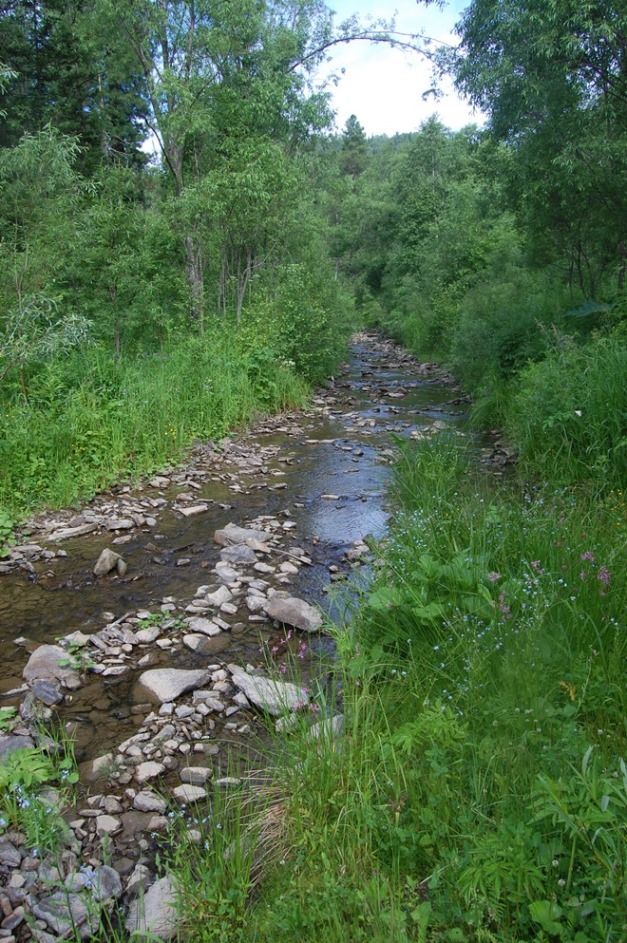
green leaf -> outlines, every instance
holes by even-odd
[[[538,900],[530,903],[530,913],[533,920],[540,925],[545,932],[551,935],[556,935],[561,937],[563,933],[563,929],[561,925],[558,921],[562,914],[562,910],[558,905],[547,900]]]

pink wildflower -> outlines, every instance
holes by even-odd
[[[501,574],[495,571],[491,571],[487,576],[488,581],[492,583],[496,583],[497,582],[502,578]]]
[[[511,615],[511,609],[506,601],[506,596],[504,592],[501,592],[499,595],[498,607],[500,612],[507,620]]]
[[[595,554],[591,551],[586,551],[581,553],[580,558],[583,561],[587,561],[593,563],[595,562]]]
[[[545,572],[539,560],[533,560],[530,564],[531,568],[538,574],[542,574]]]
[[[611,581],[611,575],[609,570],[605,565],[599,568],[597,575],[597,580],[602,583],[606,587],[608,587]]]

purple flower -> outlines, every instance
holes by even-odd
[[[597,575],[597,580],[602,583],[606,587],[608,587],[611,581],[611,575],[609,570],[605,565],[599,568]]]
[[[501,592],[499,596],[498,606],[499,610],[506,619],[511,616],[511,609],[507,603],[505,593]]]
[[[488,581],[492,583],[496,583],[497,582],[502,578],[501,574],[495,571],[491,571],[487,576]]]
[[[587,561],[593,563],[595,562],[595,554],[591,551],[586,551],[581,553],[580,557],[582,561]]]

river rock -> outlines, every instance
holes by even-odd
[[[32,907],[33,914],[37,919],[41,920],[56,934],[62,938],[70,935],[74,927],[81,928],[87,921],[89,915],[86,903],[76,894],[58,891],[52,895],[33,902]]]
[[[124,576],[127,570],[127,565],[121,556],[117,552],[105,547],[102,551],[93,569],[94,575],[98,577],[104,576],[114,570],[116,570],[120,576]]]
[[[32,693],[35,698],[48,706],[52,706],[61,702],[64,696],[57,681],[42,679],[36,679],[31,686]]]
[[[51,541],[57,542],[87,534],[92,532],[97,529],[97,522],[90,522],[74,527],[62,528],[53,532],[48,539]]]
[[[188,620],[188,626],[192,633],[199,633],[208,636],[215,636],[221,633],[221,629],[214,621],[201,617],[195,617]]]
[[[151,872],[147,866],[139,862],[133,870],[128,879],[126,890],[128,896],[141,893],[150,881],[152,876]]]
[[[208,511],[208,504],[199,504],[194,506],[184,507],[179,507],[178,509],[180,513],[186,517],[190,517],[198,515],[204,513]]]
[[[102,865],[95,870],[92,886],[93,897],[97,901],[105,901],[119,898],[122,893],[122,886],[120,877],[116,871],[110,866]]]
[[[273,619],[308,632],[318,631],[322,624],[322,616],[317,609],[303,600],[296,597],[283,597],[275,595],[267,601],[264,608],[268,616]]]
[[[219,587],[214,593],[208,593],[205,597],[206,602],[213,606],[219,607],[231,600],[232,594],[228,588],[224,585]]]
[[[177,935],[178,913],[175,905],[176,897],[175,887],[171,878],[167,876],[162,878],[152,885],[144,895],[134,899],[129,907],[126,923],[126,928],[131,934],[149,938],[153,940],[169,941]]]
[[[53,645],[40,645],[31,655],[23,671],[23,676],[26,681],[34,681],[38,679],[49,680],[57,680],[64,686],[71,689],[75,689],[81,685],[79,672],[63,663],[68,662],[68,652],[59,646]]]
[[[221,561],[225,563],[240,564],[254,564],[258,560],[255,551],[244,544],[239,545],[226,546],[220,553]]]
[[[148,626],[148,627],[138,630],[135,636],[135,641],[140,644],[152,644],[160,636],[162,629],[158,626]]]
[[[159,776],[165,772],[165,768],[163,764],[153,761],[147,761],[139,764],[135,769],[134,775],[136,780],[141,784]]]
[[[186,647],[195,652],[202,654],[211,650],[211,644],[209,639],[207,636],[199,634],[185,634],[183,637],[183,642]]]
[[[166,802],[150,790],[142,790],[135,795],[133,802],[133,806],[137,811],[144,812],[155,812],[160,814],[165,812],[166,808]]]
[[[139,678],[139,683],[162,703],[174,700],[186,692],[205,683],[209,677],[209,672],[204,670],[190,670],[166,668],[144,671]]]
[[[180,772],[181,783],[198,786],[203,786],[212,774],[212,770],[207,767],[183,767]]]
[[[246,696],[251,703],[273,715],[278,715],[304,707],[309,700],[306,688],[292,683],[249,674],[236,665],[229,665],[233,682]]]
[[[269,539],[269,534],[263,531],[241,527],[229,522],[224,528],[216,530],[214,534],[214,541],[220,545],[225,547],[231,545],[245,544],[249,541],[260,542],[264,542]]]
[[[173,795],[179,802],[187,804],[196,802],[206,798],[207,794],[206,790],[200,786],[188,784],[183,784],[173,789]]]
[[[19,867],[21,860],[21,855],[17,848],[9,841],[0,841],[0,865],[11,869]]]
[[[102,836],[115,834],[120,830],[121,826],[120,820],[108,814],[103,814],[96,817],[96,830],[98,835]]]
[[[100,777],[104,777],[111,768],[113,763],[113,753],[107,753],[93,759],[86,774],[89,780],[94,780]]]
[[[110,531],[127,530],[131,530],[135,525],[134,521],[131,519],[111,519],[106,524],[106,528]]]

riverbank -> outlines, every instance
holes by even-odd
[[[154,876],[155,851],[170,825],[164,811],[201,809],[206,795],[237,788],[238,774],[268,737],[262,715],[269,713],[269,693],[276,708],[310,706],[303,714],[311,722],[318,720],[322,694],[315,681],[331,646],[318,632],[319,618],[309,603],[326,604],[329,585],[350,575],[370,554],[364,538],[384,535],[389,514],[387,487],[391,473],[390,432],[407,437],[430,434],[461,417],[455,389],[435,365],[421,365],[394,345],[369,335],[356,338],[350,367],[304,409],[265,420],[218,448],[200,445],[186,466],[167,470],[135,491],[127,486],[97,497],[76,521],[66,512],[44,515],[32,532],[40,542],[27,562],[3,577],[0,613],[3,641],[2,684],[6,705],[20,706],[20,717],[6,717],[2,749],[42,747],[40,722],[49,727],[54,715],[72,736],[82,778],[74,801],[63,815],[46,814],[70,843],[36,858],[31,876],[9,900],[12,914],[60,891],[40,880],[48,858],[71,850],[76,857],[62,869],[63,881],[75,882],[74,870],[84,860],[113,866],[128,901]],[[12,784],[30,804],[5,809],[12,850],[7,879],[31,866],[32,811],[41,809],[17,771]],[[93,569],[104,553],[112,572],[95,575]],[[90,903],[89,887],[75,890],[81,903]],[[45,767],[46,780],[60,771]]]
[[[529,488],[514,478],[496,489],[475,470],[458,441],[440,437],[405,449],[395,475],[400,511],[394,518],[376,582],[351,621],[335,632],[339,656],[331,691],[341,691],[342,717],[332,695],[323,706],[323,722],[314,742],[305,724],[270,751],[271,769],[264,782],[251,781],[245,797],[207,825],[205,846],[179,848],[170,865],[180,888],[185,939],[207,943],[221,941],[373,942],[565,940],[619,942],[624,935],[627,800],[624,685],[627,517],[623,493],[611,492],[603,501],[555,487]],[[225,849],[237,849],[223,865]]]

